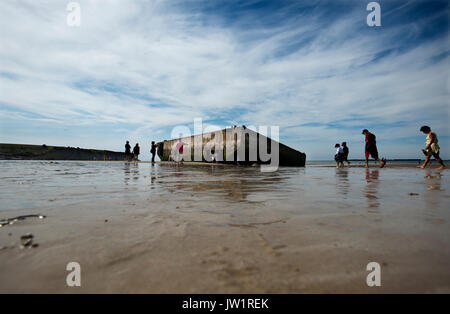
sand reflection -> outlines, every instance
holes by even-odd
[[[379,170],[377,169],[366,169],[365,175],[366,183],[367,183],[364,189],[365,196],[367,200],[368,206],[370,208],[378,208],[380,204],[378,200],[378,196],[377,195],[378,191],[379,179]]]
[[[234,168],[218,165],[219,166],[198,167],[186,165],[163,165],[165,176],[161,176],[156,179],[152,179],[152,183],[157,183],[170,192],[189,192],[192,197],[216,197],[232,201],[244,202],[261,201],[273,194],[274,190],[282,191],[286,186],[282,184],[285,183],[286,178],[281,172],[267,173],[261,173],[259,168],[254,168],[242,167],[239,172]]]
[[[350,184],[348,176],[349,174],[348,169],[336,169],[336,186],[338,194],[339,194],[345,199],[346,199],[349,192],[350,186]]]

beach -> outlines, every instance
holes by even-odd
[[[0,229],[0,292],[117,293],[443,293],[450,293],[450,215],[449,170],[436,170],[436,163],[424,171],[411,164],[388,165],[384,169],[356,167],[337,169],[331,164],[316,164],[304,167],[281,167],[277,172],[265,173],[258,168],[211,164],[139,163],[92,161],[0,161],[0,221],[5,222]],[[69,287],[66,283],[66,264],[77,261],[81,267],[81,287]],[[381,267],[381,287],[368,287],[366,265],[376,261]],[[31,233],[34,245],[21,247],[21,237]],[[16,220],[12,218],[35,214]]]

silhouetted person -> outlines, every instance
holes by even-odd
[[[380,168],[384,167],[386,163],[386,159],[379,159],[376,143],[376,136],[368,131],[369,130],[365,129],[361,133],[365,135],[365,167],[367,168],[369,167],[368,160],[369,156],[371,156],[380,163]]]
[[[342,161],[345,162],[343,161],[347,162],[347,166],[350,167],[350,162],[348,161],[349,149],[346,142],[342,142],[341,147],[342,145],[343,151],[343,156]]]
[[[156,151],[157,146],[153,140],[151,144],[151,149],[150,151],[152,155],[152,163],[156,162],[155,161],[155,157]]]
[[[430,127],[428,126],[421,126],[420,131],[427,135],[426,140],[426,144],[425,149],[422,149],[423,154],[424,153],[426,157],[424,163],[420,168],[422,168],[422,169],[426,167],[432,155],[438,161],[441,166],[439,169],[443,169],[446,167],[445,166],[442,160],[439,155],[440,148],[438,144],[438,142],[437,135],[433,132],[432,132]]]
[[[133,147],[133,152],[135,160],[138,160],[138,157],[140,153],[140,148],[138,143],[137,142],[134,148]]]
[[[337,164],[336,168],[340,168],[342,166],[343,168],[343,149],[339,144],[335,144],[336,152],[336,153],[334,158]]]
[[[125,159],[130,159],[131,151],[131,147],[128,140],[127,142],[126,140],[125,149]]]

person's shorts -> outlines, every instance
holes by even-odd
[[[379,159],[377,148],[378,147],[374,146],[372,147],[368,147],[370,148],[366,149],[365,153],[365,157],[368,158],[370,157],[368,156],[370,156],[375,159]]]
[[[436,153],[431,151],[432,150],[430,150],[426,152],[426,155],[431,157],[432,156],[437,159],[439,158],[439,152]]]
[[[432,156],[436,158],[439,158],[439,147],[436,148],[438,149],[434,148],[436,149],[429,148],[429,149],[425,151],[425,155],[430,157]]]
[[[343,160],[343,155],[341,154],[336,154],[334,159],[335,159],[336,162],[342,162]]]
[[[348,162],[348,155],[344,154],[342,158],[342,161],[344,161]]]

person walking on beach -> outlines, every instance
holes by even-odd
[[[383,159],[379,159],[378,152],[376,144],[376,136],[368,131],[369,130],[365,129],[361,133],[365,135],[365,168],[369,168],[368,160],[369,156],[370,156],[380,163],[380,168],[384,167],[386,163],[386,161],[383,157]]]
[[[437,169],[442,169],[446,168],[442,160],[439,155],[440,148],[438,144],[438,142],[437,135],[433,132],[432,132],[430,127],[428,126],[421,126],[420,131],[427,135],[426,140],[426,144],[425,149],[422,149],[422,151],[426,157],[423,165],[418,167],[424,169],[427,165],[428,164],[431,157],[431,156],[435,157],[435,158],[441,166]]]
[[[347,162],[347,167],[350,167],[350,162],[348,161],[349,149],[346,142],[342,142],[343,156],[343,160],[341,161],[345,162],[343,161]]]
[[[125,149],[125,159],[128,160],[130,159],[131,153],[131,147],[128,140],[127,142],[126,140]]]
[[[342,147],[338,144],[335,144],[336,152],[335,156],[335,160],[337,164],[336,168],[339,168],[344,166],[343,161],[344,152]]]
[[[139,160],[138,157],[140,153],[140,148],[138,143],[136,143],[135,148],[134,146],[133,151],[134,158],[137,162]]]
[[[157,146],[154,141],[152,141],[151,146],[150,153],[151,151],[152,157],[152,163],[156,162],[155,161],[155,157],[156,151]]]

